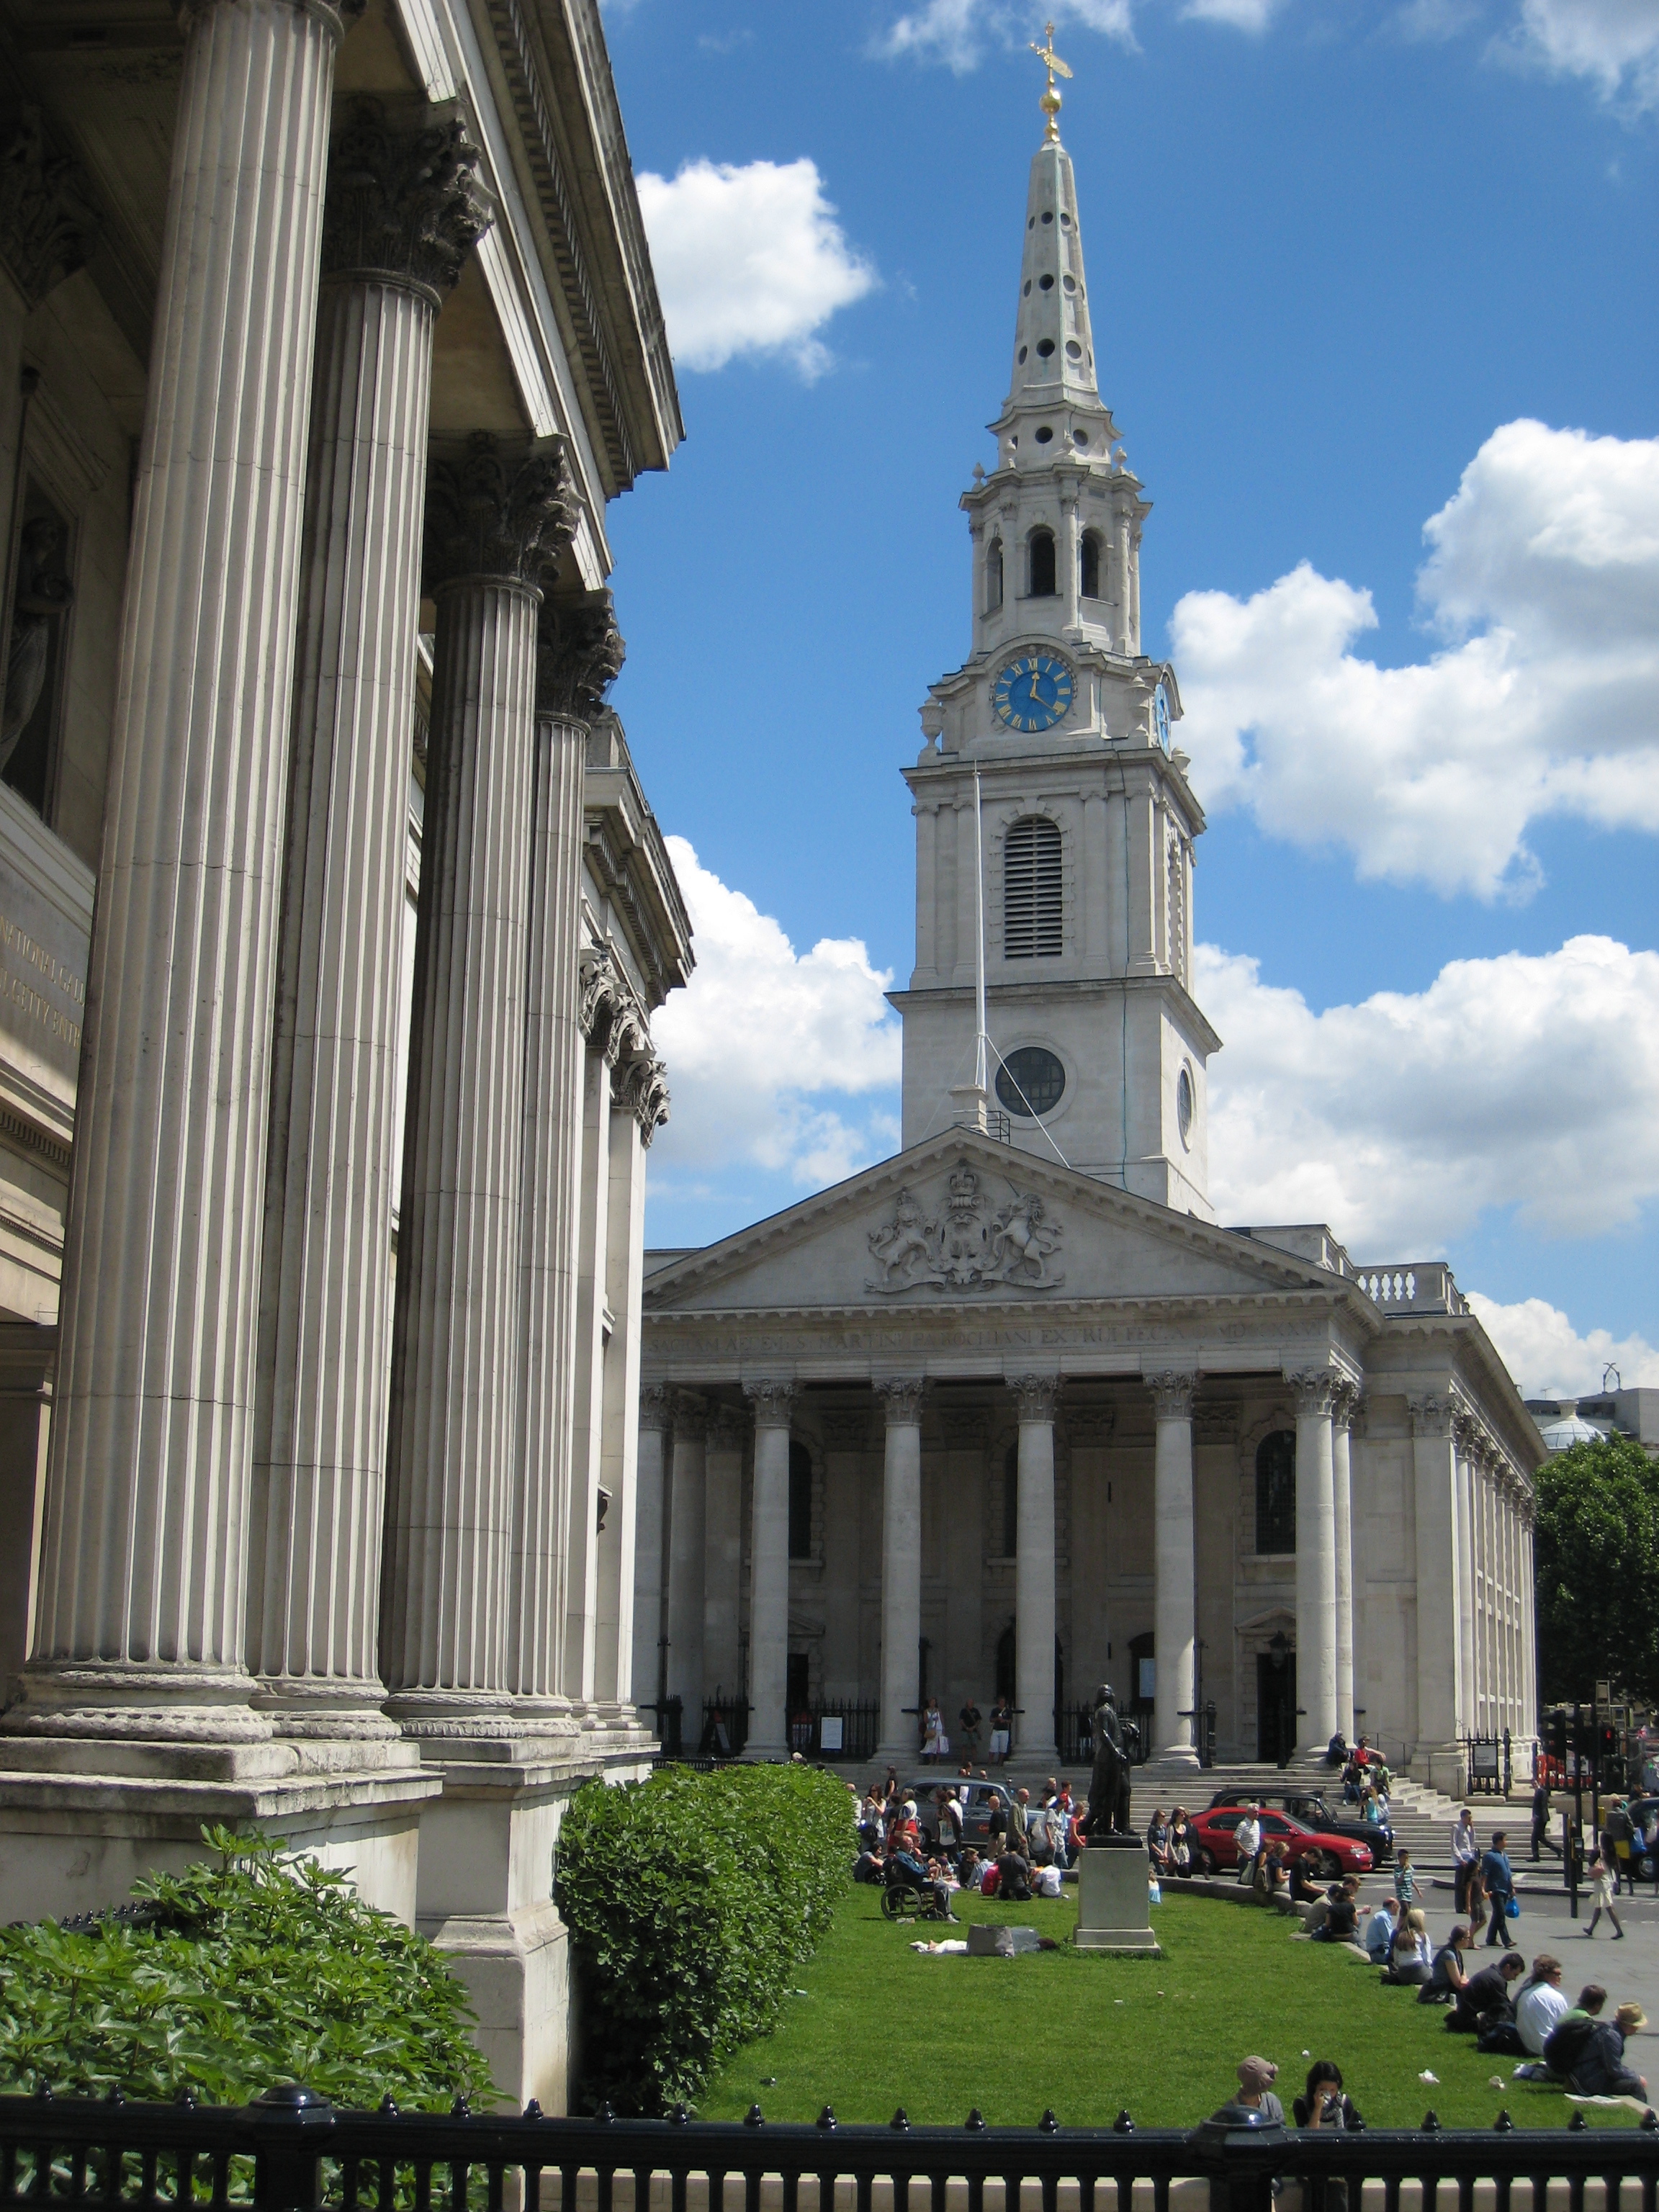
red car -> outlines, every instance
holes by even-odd
[[[1320,1875],[1333,1880],[1347,1874],[1368,1874],[1373,1869],[1373,1854],[1366,1845],[1336,1834],[1319,1832],[1281,1812],[1267,1809],[1258,1814],[1264,1847],[1274,1839],[1285,1843],[1287,1860],[1311,1857]],[[1238,1854],[1235,1832],[1245,1816],[1246,1808],[1236,1805],[1213,1807],[1194,1816],[1191,1821],[1197,1839],[1194,1860],[1196,1870],[1205,1875],[1238,1867]]]

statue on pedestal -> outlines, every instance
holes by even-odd
[[[1120,1717],[1114,1691],[1109,1684],[1102,1684],[1096,1693],[1092,1719],[1094,1756],[1087,1813],[1079,1826],[1091,1845],[1105,1845],[1124,1838],[1135,1839],[1130,1826],[1130,1738],[1139,1739],[1135,1724]]]

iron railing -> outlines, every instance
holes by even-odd
[[[875,1701],[842,1701],[812,1704],[793,1713],[790,1717],[791,1749],[806,1758],[836,1762],[866,1763],[874,1758],[879,1739],[880,1708]],[[831,1724],[826,1741],[825,1721]]]
[[[174,2212],[192,2203],[216,2212],[390,2212],[394,2204],[428,2212],[500,2212],[511,2197],[530,2212],[646,2212],[662,2176],[670,2212],[687,2212],[689,2180],[706,2178],[708,2205],[723,2208],[738,2182],[744,2212],[832,2212],[836,2182],[852,2183],[857,2212],[871,2212],[874,2184],[890,2182],[893,2212],[944,2212],[951,2180],[964,2183],[969,2212],[985,2212],[987,2185],[1005,2212],[1018,2206],[1022,2182],[1040,2185],[1044,2212],[1054,2212],[1060,2183],[1077,2183],[1080,2212],[1109,2212],[1102,2185],[1114,2191],[1115,2212],[1129,2212],[1135,2183],[1150,2184],[1153,2212],[1170,2212],[1172,2184],[1207,2184],[1209,2212],[1271,2212],[1275,2179],[1303,2182],[1304,2212],[1359,2211],[1364,2184],[1376,2184],[1384,2212],[1398,2212],[1401,2184],[1418,2184],[1431,2212],[1438,2184],[1451,2184],[1464,2208],[1477,2181],[1493,2183],[1496,2212],[1546,2212],[1551,2181],[1565,2182],[1571,2212],[1620,2212],[1623,2183],[1639,2188],[1641,2212],[1655,2212],[1659,2129],[1650,2111],[1637,2130],[1587,2130],[1580,2114],[1567,2130],[1516,2130],[1504,2112],[1490,2132],[1443,2131],[1431,2112],[1418,2130],[1297,2133],[1255,2128],[1234,2107],[1193,2131],[1138,2130],[1126,2112],[1111,2129],[1062,2129],[1050,2112],[1033,2129],[988,2128],[975,2112],[961,2128],[911,2127],[901,2111],[888,2126],[841,2126],[827,2108],[816,2125],[766,2123],[757,2106],[744,2124],[694,2124],[680,2111],[665,2121],[544,2118],[532,2105],[522,2117],[398,2114],[388,2101],[378,2113],[346,2112],[293,2085],[238,2109],[44,2098],[0,2098],[0,2209],[77,2208],[79,2212]]]
[[[1057,1707],[1055,1713],[1057,1743],[1060,1764],[1073,1765],[1093,1765],[1093,1707],[1088,1704]],[[1136,1708],[1125,1717],[1133,1726],[1127,1737],[1130,1764],[1145,1764],[1151,1755],[1152,1717],[1150,1708],[1143,1714]]]
[[[739,1758],[745,1748],[750,1724],[750,1709],[747,1698],[726,1698],[717,1686],[715,1696],[703,1702],[702,1728],[696,1750],[696,1757],[719,1759]]]

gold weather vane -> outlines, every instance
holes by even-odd
[[[1045,143],[1059,143],[1057,117],[1062,103],[1054,82],[1056,75],[1069,81],[1073,76],[1073,70],[1054,52],[1053,39],[1054,25],[1051,20],[1046,26],[1046,44],[1042,46],[1032,41],[1030,49],[1043,62],[1047,73],[1047,85],[1039,104],[1046,118]]]

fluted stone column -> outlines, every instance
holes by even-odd
[[[1060,1388],[1057,1376],[1026,1376],[1011,1381],[1018,1416],[1018,1552],[1016,1564],[1016,1695],[1015,1747],[1021,1755],[1048,1759],[1056,1755],[1054,1663],[1056,1613],[1054,1507],[1054,1418]]]
[[[1454,1702],[1458,1649],[1454,1567],[1455,1558],[1455,1474],[1452,1425],[1455,1409],[1449,1398],[1428,1393],[1408,1399],[1412,1425],[1416,1548],[1417,1735],[1412,1768],[1418,1778],[1453,1790],[1464,1787],[1461,1747],[1457,1741]]]
[[[694,1751],[701,1732],[704,1680],[702,1653],[706,1513],[705,1412],[702,1401],[682,1391],[676,1398],[674,1408],[670,1513],[666,1656],[668,1695],[683,1700],[682,1723],[689,1748]]]
[[[917,1717],[921,1623],[921,1410],[924,1383],[921,1378],[878,1378],[872,1386],[885,1421],[883,1511],[880,1759],[901,1765],[915,1758],[920,1741]]]
[[[649,1384],[641,1389],[639,1401],[634,1562],[633,1656],[632,1680],[634,1700],[655,1716],[658,1704],[667,1693],[663,1677],[665,1588],[666,1459],[672,1430],[672,1392],[661,1384]]]
[[[1454,1587],[1456,1599],[1458,1685],[1455,1708],[1461,1732],[1473,1734],[1479,1730],[1475,1635],[1479,1594],[1475,1567],[1479,1474],[1478,1446],[1472,1425],[1465,1420],[1455,1425],[1454,1431],[1457,1555]]]
[[[589,725],[623,659],[607,592],[574,606],[544,598],[538,614],[535,733],[530,837],[519,1295],[519,1437],[510,1596],[509,1682],[524,1713],[559,1727],[571,1710],[564,1675],[569,1566],[568,1536],[575,1452],[579,1205],[584,1054],[580,961],[583,783]],[[647,1678],[655,1696],[655,1656]]]
[[[336,51],[354,0],[195,0],[185,9],[185,39],[130,544],[64,1269],[62,1339],[33,1662],[7,1727],[59,1736],[155,1739],[192,1746],[195,1771],[279,1772],[295,1763],[253,1710],[245,1656],[246,1556],[276,939],[323,191]]]
[[[702,1637],[705,1699],[721,1695],[734,1701],[741,1693],[740,1626],[743,1551],[742,1504],[744,1454],[747,1424],[737,1408],[721,1406],[710,1412],[705,1449],[705,1504]]]
[[[1358,1392],[1346,1384],[1336,1395],[1332,1436],[1336,1620],[1335,1643],[1337,1724],[1347,1743],[1353,1744],[1356,1735],[1354,1715],[1355,1642],[1352,1492],[1352,1436],[1359,1406]]]
[[[394,1714],[412,1734],[511,1735],[508,1613],[519,1440],[520,1212],[538,574],[571,525],[562,453],[553,442],[509,449],[483,435],[460,457],[432,468],[426,534],[438,619],[412,1018],[394,1340],[381,1651]]]
[[[789,1597],[788,1510],[790,1423],[795,1395],[792,1382],[769,1380],[744,1383],[755,1413],[750,1632],[750,1719],[747,1755],[754,1759],[779,1759],[787,1756],[787,1675]]]
[[[1338,1377],[1330,1370],[1316,1370],[1288,1376],[1297,1408],[1296,1534],[1297,1747],[1304,1758],[1320,1758],[1336,1727],[1336,1559],[1332,1414]]]
[[[634,1560],[637,1503],[637,1416],[641,1346],[646,1134],[630,1103],[629,1070],[624,1070],[613,1102],[609,1133],[610,1191],[606,1295],[612,1317],[611,1337],[604,1350],[600,1473],[602,1518],[598,1516],[598,1574],[594,1695],[599,1720],[611,1726],[632,1727]]]
[[[1195,1621],[1195,1564],[1192,1416],[1197,1377],[1190,1373],[1164,1372],[1146,1377],[1153,1397],[1156,1421],[1155,1455],[1154,1732],[1158,1756],[1197,1765],[1190,1714],[1194,1705]]]
[[[454,118],[392,124],[378,102],[358,100],[331,150],[313,397],[289,786],[289,828],[278,952],[250,1559],[250,1660],[279,1733],[303,1737],[401,1737],[382,1713],[377,1642],[392,1296],[391,1229],[400,1162],[394,1157],[410,765],[431,360],[435,314],[490,214],[475,174],[477,155]]]

